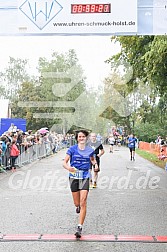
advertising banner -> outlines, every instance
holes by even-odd
[[[0,36],[13,35],[90,35],[166,35],[167,31],[167,0],[94,0],[90,1],[86,0],[40,0],[0,0]]]

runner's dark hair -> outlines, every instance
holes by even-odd
[[[89,134],[90,133],[86,130],[82,129],[80,130],[76,130],[75,133],[75,138],[77,142],[78,138],[78,134],[80,133],[82,133],[87,137]]]

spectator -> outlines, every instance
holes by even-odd
[[[11,125],[8,130],[8,132],[16,133],[17,129],[17,125],[16,127],[12,122]]]
[[[16,160],[20,153],[20,152],[17,147],[16,142],[16,140],[12,140],[12,142],[10,148],[10,160],[12,172],[14,172],[16,170],[15,163]]]

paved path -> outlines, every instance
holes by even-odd
[[[127,148],[122,147],[109,154],[109,147],[105,145],[105,154],[101,159],[101,171],[99,175],[98,188],[91,190],[88,199],[88,210],[83,232],[84,235],[130,235],[134,236],[138,235],[149,236],[166,236],[167,216],[167,173],[162,169],[158,167],[138,156],[134,162],[129,160],[129,152]],[[0,174],[0,195],[1,205],[0,209],[1,223],[1,234],[58,234],[73,235],[78,221],[68,184],[68,172],[62,168],[62,160],[65,155],[65,150],[59,151],[59,153],[44,159],[20,169],[15,173]],[[37,241],[21,242],[13,242],[0,242],[0,251],[28,251],[28,250],[41,252],[54,251],[81,251],[116,251],[120,252],[127,251],[143,251],[162,252],[167,250],[167,244],[148,243],[136,242],[41,242]]]

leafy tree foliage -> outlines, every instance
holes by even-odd
[[[130,100],[134,105],[134,110],[124,121],[129,132],[133,130],[141,129],[141,132],[137,131],[139,135],[147,136],[148,135],[157,135],[158,131],[162,133],[164,137],[167,133],[166,126],[167,120],[166,111],[167,85],[166,81],[167,71],[167,61],[166,57],[167,51],[167,41],[166,36],[123,36],[119,37],[112,37],[111,40],[121,45],[121,52],[113,56],[106,61],[107,63],[111,64],[112,73],[122,64],[131,66],[133,70],[129,79],[128,78],[126,84],[127,88],[126,90],[130,96]],[[122,118],[116,117],[116,119],[114,115],[116,112],[111,107],[107,115],[117,124],[122,122]],[[142,93],[138,92],[137,96],[133,96],[131,92],[135,90],[141,84],[148,92]],[[106,90],[105,91],[105,95],[110,91],[109,86],[112,86],[112,79],[115,78],[113,73],[109,80],[107,84],[105,83]],[[156,128],[158,129],[156,133],[153,127],[154,121],[156,124]],[[119,105],[121,101],[117,101]]]
[[[167,43],[166,36],[121,36],[119,37],[112,37],[111,40],[121,45],[121,51],[105,61],[111,65],[111,74],[105,78],[104,85],[104,91],[95,92],[87,89],[85,82],[86,78],[80,65],[74,50],[72,49],[64,54],[56,52],[52,52],[51,59],[40,57],[38,63],[38,77],[35,78],[27,74],[27,68],[28,60],[16,59],[10,57],[9,66],[0,75],[1,79],[0,94],[1,98],[9,98],[11,102],[12,112],[13,117],[21,117],[27,119],[27,127],[35,130],[45,126],[51,129],[54,124],[61,133],[70,130],[70,127],[76,128],[85,125],[89,130],[106,134],[109,120],[118,126],[123,126],[127,129],[127,133],[133,131],[143,140],[152,141],[159,134],[163,136],[167,135],[167,85],[166,81],[167,71]]]
[[[8,66],[3,73],[2,71],[1,74],[1,82],[3,83],[2,87],[4,91],[4,98],[13,99],[16,95],[17,97],[17,93],[20,88],[22,83],[29,80],[29,77],[26,69],[28,62],[28,60],[24,59],[15,59],[12,57],[10,57]]]

